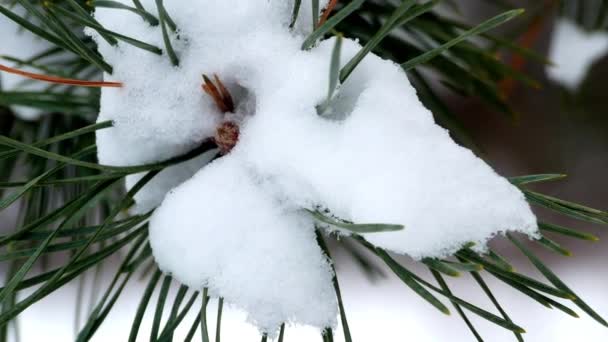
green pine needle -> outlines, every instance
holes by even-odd
[[[567,237],[585,240],[594,242],[599,241],[599,238],[594,235],[576,230],[576,229],[569,228],[557,225],[544,222],[539,222],[539,228],[544,231],[559,234]]]
[[[542,237],[538,239],[537,238],[536,242],[548,249],[564,256],[570,257],[574,254],[556,242],[546,237]]]
[[[452,300],[452,304],[457,311],[459,315],[465,323],[478,342],[483,342],[483,339],[479,333],[460,306],[457,302],[453,301]],[[431,268],[431,272],[441,287],[443,291],[444,291],[450,295],[453,295],[447,283],[443,278],[439,272]]]
[[[340,64],[341,50],[343,37],[340,33],[336,37],[331,59],[329,79],[329,84],[327,98],[322,104],[317,106],[317,114],[322,115],[330,108],[331,102],[338,87],[339,83]]]
[[[291,22],[290,23],[289,28],[292,29],[294,28],[296,23],[299,16],[301,5],[302,0],[295,0],[294,3],[294,8],[292,14]]]
[[[162,275],[160,270],[156,270],[154,274],[150,279],[141,299],[132,325],[131,330],[129,337],[129,342],[135,342],[137,339],[137,337],[145,312],[155,288]]]
[[[163,4],[163,0],[156,0],[156,4],[158,9],[158,14],[162,31],[163,39],[165,46],[166,51],[168,55],[173,66],[179,66],[179,59],[172,45],[171,40],[169,36],[168,27],[172,29],[172,31],[176,31],[176,25],[175,25],[166,11]]]
[[[434,271],[436,271],[451,277],[460,277],[461,273],[449,264],[445,263],[440,260],[428,258],[426,258],[422,260],[422,262]]]
[[[218,301],[217,312],[216,329],[215,342],[221,342],[221,325],[224,302],[224,300],[221,296]]]
[[[368,42],[343,68],[340,73],[340,80],[343,84],[350,74],[354,71],[357,66],[369,52],[370,52],[395,28],[397,23],[401,20],[403,16],[407,14],[411,7],[415,4],[416,0],[404,0],[372,38]],[[407,16],[408,20],[413,18],[416,16]],[[424,12],[415,12],[421,14]]]
[[[305,209],[313,218],[317,219],[320,223],[332,226],[350,231],[354,233],[378,233],[383,232],[398,231],[404,229],[404,226],[400,225],[388,224],[357,224],[334,218],[329,217],[318,211],[308,210],[310,209]]]
[[[506,234],[509,239],[530,261],[548,280],[558,288],[563,291],[571,294],[573,298],[572,301],[590,316],[599,323],[607,327],[608,327],[608,322],[605,320],[577,295],[556,275],[535,255],[511,234]]]
[[[425,53],[402,64],[401,65],[404,70],[409,70],[421,64],[425,63],[468,38],[490,30],[509,21],[523,13],[524,9],[520,9],[516,10],[513,10],[506,12],[486,21],[472,29],[467,31],[458,37],[432,50]]]
[[[86,3],[91,7],[110,8],[121,9],[129,11],[139,15],[151,25],[154,26],[159,26],[159,20],[155,16],[148,12],[143,9],[143,7],[131,7],[124,4],[116,1],[106,0],[91,0]]]
[[[202,340],[204,342],[210,342],[209,333],[207,323],[207,308],[209,301],[208,290],[209,289],[205,287],[203,290],[202,301],[202,303],[199,315],[200,319],[200,324]]]
[[[492,292],[483,279],[480,274],[476,272],[472,272],[471,275],[482,289],[484,292],[501,314],[502,317],[509,323],[513,324],[512,320],[506,312],[502,307]],[[522,331],[513,331],[513,333],[519,342],[523,342]]]
[[[345,339],[345,342],[352,342],[352,338],[348,322],[346,315],[346,311],[343,302],[341,292],[337,275],[335,267],[333,263],[330,263],[332,269],[333,275],[332,280],[337,299],[341,322]],[[329,250],[320,231],[318,229],[316,232],[316,239],[321,249],[327,257],[327,258],[331,260],[331,255]],[[284,323],[281,327],[281,331],[285,330],[284,329]]]
[[[196,292],[191,295],[189,300],[187,302],[184,307],[174,318],[170,319],[166,326],[166,327],[159,337],[158,341],[173,341],[173,335],[175,331],[179,326],[179,325],[193,306],[199,294],[200,293]]]
[[[161,288],[157,302],[156,308],[154,312],[154,316],[153,321],[150,338],[150,341],[157,341],[163,312],[172,280],[171,276],[166,275],[163,279],[162,283]]]
[[[538,175],[529,175],[517,177],[512,177],[508,179],[514,184],[519,186],[534,183],[552,181],[556,180],[560,180],[568,176],[564,174],[540,174]]]
[[[110,30],[106,29],[97,22],[92,20],[89,15],[79,15],[71,12],[59,6],[54,6],[50,8],[63,16],[71,19],[75,22],[87,27],[93,28],[101,35],[108,37],[114,40],[118,39],[134,46],[148,51],[158,55],[162,55],[162,50],[155,46],[130,37],[121,34]]]

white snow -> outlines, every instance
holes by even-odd
[[[336,325],[337,305],[331,280],[332,274],[331,269],[315,240],[314,225],[311,218],[301,215],[288,203],[281,203],[262,188],[258,183],[257,175],[235,158],[223,158],[209,166],[167,196],[165,203],[154,216],[150,226],[150,241],[160,268],[171,272],[176,279],[192,287],[199,288],[207,284],[213,294],[222,296],[249,312],[249,319],[263,331],[274,333],[280,324],[288,320],[319,327]]]
[[[105,163],[119,165],[137,164],[162,160],[187,152],[212,135],[219,120],[219,113],[212,100],[201,91],[202,74],[218,74],[233,90],[238,79],[260,70],[255,64],[262,58],[269,58],[266,65],[287,52],[295,53],[300,43],[287,33],[285,27],[291,19],[292,6],[289,1],[234,0],[230,1],[203,1],[183,3],[176,1],[166,1],[165,6],[180,30],[180,40],[173,39],[180,61],[180,68],[172,67],[167,55],[159,56],[121,42],[118,48],[112,47],[91,30],[87,30],[98,41],[103,58],[114,67],[114,75],[106,75],[106,80],[115,80],[125,83],[125,87],[118,89],[104,89],[101,104],[100,121],[111,119],[116,122],[116,128],[99,134],[100,159]],[[96,19],[107,28],[155,45],[164,49],[160,28],[151,26],[130,12],[111,9],[97,9]],[[310,22],[309,1],[302,1],[301,20],[297,20],[298,31],[306,32],[305,25]],[[151,12],[156,14],[155,1],[143,1],[144,6]]]
[[[19,59],[26,60],[53,47],[52,44],[23,28],[13,21],[0,13],[0,30],[2,38],[2,43],[0,47],[0,55]],[[4,91],[39,91],[48,87],[48,83],[29,80],[21,76],[7,73],[0,73],[0,88]],[[21,106],[13,106],[11,109],[16,115],[25,120],[36,120],[43,114],[42,110],[33,107]],[[10,8],[16,14],[21,16],[25,15],[25,9],[18,4]],[[20,70],[40,73],[41,71],[29,66],[19,66]],[[1,59],[0,63],[12,67],[16,66],[14,62]]]
[[[555,66],[547,66],[547,73],[549,78],[562,84],[572,90],[577,89],[584,80],[593,64],[608,54],[608,33],[604,32],[588,32],[570,20],[561,18],[557,21],[553,35],[549,55],[549,59],[555,63]]]
[[[98,132],[99,158],[103,164],[130,165],[159,161],[185,153],[212,136],[222,117],[211,98],[201,90],[201,74],[218,75],[236,99],[237,109],[230,117],[241,124],[241,137],[234,150],[197,171],[205,162],[178,166],[148,186],[137,200],[148,208],[161,201],[166,190],[176,185],[152,218],[149,237],[159,267],[193,288],[210,287],[214,294],[247,311],[250,319],[262,330],[272,334],[283,321],[307,324],[320,328],[335,325],[336,307],[331,284],[331,270],[315,241],[313,220],[302,208],[324,207],[340,218],[360,223],[404,224],[403,232],[366,234],[366,238],[378,246],[416,258],[448,256],[467,242],[475,242],[482,248],[488,239],[505,230],[536,234],[536,220],[521,192],[468,150],[455,144],[444,129],[434,123],[432,115],[420,102],[401,67],[370,54],[339,90],[328,118],[318,116],[315,107],[326,98],[333,38],[306,52],[299,50],[308,29],[303,19],[292,33],[287,29],[293,4],[277,0],[196,1],[186,3],[169,1],[164,4],[180,29],[179,38],[172,37],[181,65],[173,68],[167,56],[159,56],[122,43],[117,48],[111,47],[93,33],[106,60],[114,67],[114,74],[105,78],[125,83],[122,89],[103,89],[100,121],[113,119],[116,127]],[[164,48],[161,32],[127,11],[97,10],[96,17],[107,28]],[[356,42],[345,40],[342,52],[343,65],[361,48]],[[154,1],[143,1],[146,8],[155,13]],[[311,13],[303,9],[304,18]]]

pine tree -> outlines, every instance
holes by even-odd
[[[176,67],[180,64],[179,28],[161,0],[156,0],[154,9],[137,1],[65,0],[46,1],[16,0],[0,2],[0,13],[18,25],[23,32],[36,35],[43,48],[25,59],[3,54],[0,69],[4,75],[23,75],[22,82],[13,88],[0,90],[0,165],[1,211],[18,210],[16,224],[0,238],[0,259],[9,265],[7,280],[0,292],[1,340],[8,340],[10,326],[24,310],[70,282],[83,282],[85,272],[101,269],[111,256],[119,255],[122,260],[109,287],[102,290],[95,307],[78,327],[77,341],[89,340],[112,311],[126,284],[142,277],[147,284],[134,317],[131,331],[123,334],[135,342],[145,312],[154,312],[151,340],[171,341],[177,326],[191,324],[187,341],[201,328],[204,341],[209,341],[206,318],[210,296],[207,288],[197,289],[182,285],[174,298],[167,298],[173,279],[156,266],[148,237],[149,221],[155,210],[139,213],[131,212],[137,193],[162,171],[219,149],[214,160],[231,151],[239,135],[238,127],[227,120],[214,137],[182,155],[143,165],[113,166],[98,163],[95,133],[113,128],[114,122],[97,120],[102,89],[122,86],[118,81],[101,81],[104,74],[112,75],[113,67],[98,50],[98,42],[82,32],[85,27],[111,46],[126,44],[163,58]],[[310,50],[328,37],[336,37],[329,69],[329,95],[316,109],[320,116],[332,115],[330,108],[340,87],[372,52],[401,66],[413,83],[422,102],[457,142],[477,152],[477,146],[435,85],[437,79],[452,93],[481,100],[487,107],[512,119],[516,116],[508,101],[513,81],[530,88],[539,84],[522,70],[521,63],[549,64],[547,59],[532,50],[539,18],[550,21],[554,13],[575,18],[586,30],[605,30],[608,1],[598,2],[598,11],[583,8],[589,1],[546,1],[524,12],[505,1],[488,1],[502,12],[474,26],[441,14],[459,11],[455,0],[368,0],[330,1],[324,9],[318,0],[294,0],[290,27],[312,16],[313,30],[302,43],[302,50]],[[398,230],[404,228],[386,223],[356,224],[319,207],[309,211],[318,224],[350,232],[349,237],[317,231],[316,242],[331,260],[330,239],[346,246],[354,258],[365,270],[372,266],[359,251],[366,250],[402,280],[404,284],[443,314],[449,314],[448,301],[478,341],[483,340],[468,317],[473,314],[512,332],[516,340],[523,341],[523,324],[507,314],[483,277],[492,276],[542,305],[578,317],[573,305],[606,327],[608,323],[546,265],[523,238],[509,232],[505,236],[515,249],[520,250],[546,279],[542,282],[515,270],[506,259],[491,249],[485,254],[467,244],[449,258],[425,258],[421,260],[437,282],[433,284],[404,266],[388,251],[369,242],[364,233]],[[509,178],[530,204],[589,224],[608,225],[608,213],[531,190],[529,184],[561,180],[565,174],[536,174]],[[99,8],[128,12],[136,19],[162,29],[164,45],[159,47],[104,27],[92,13]],[[575,227],[566,227],[539,221],[539,235],[531,242],[563,255],[571,255],[567,248],[550,239],[550,235],[593,241],[598,238]],[[488,296],[496,308],[483,309],[450,291],[449,278],[463,275],[473,278],[472,284]],[[225,114],[233,111],[235,103],[219,76],[205,75],[203,90]],[[337,276],[332,279],[346,341],[358,340],[349,332],[348,313],[342,300]],[[343,38],[357,38],[363,47],[347,64],[339,62]],[[52,267],[47,259],[58,252],[68,257],[62,265]],[[127,192],[124,186],[126,176],[143,175]],[[187,312],[201,311],[194,322],[183,322]],[[334,341],[331,328],[322,332],[322,341]],[[24,118],[23,107],[35,112],[34,119]],[[507,53],[513,57],[510,64],[496,57]],[[507,23],[505,33],[498,35],[492,30]],[[150,303],[153,292],[159,291],[158,303]],[[282,324],[277,340],[282,341],[285,328]],[[170,308],[169,316],[163,321],[163,308]],[[217,310],[220,318],[224,299],[220,299]],[[25,289],[33,290],[26,296],[17,296]],[[599,14],[594,18],[583,14],[591,11]],[[558,299],[572,301],[570,306],[562,304]],[[42,272],[33,272],[40,265]]]

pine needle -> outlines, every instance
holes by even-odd
[[[39,74],[28,72],[13,68],[0,64],[0,71],[2,71],[26,77],[31,79],[38,80],[45,82],[66,85],[88,87],[93,87],[97,88],[104,87],[114,87],[118,88],[123,86],[123,84],[119,82],[88,81],[82,80],[73,79],[65,78],[54,76]]]

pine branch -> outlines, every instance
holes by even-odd
[[[173,39],[180,39],[176,24],[159,0],[153,15],[137,0],[130,6],[118,2],[97,0],[84,3],[73,0],[41,4],[24,0],[16,1],[27,10],[27,17],[17,15],[5,6],[0,6],[0,13],[27,30],[52,43],[54,47],[28,59],[2,58],[19,66],[33,67],[43,74],[21,73],[26,76],[59,81],[60,85],[38,92],[0,91],[0,106],[26,105],[59,114],[60,119],[33,127],[16,119],[0,138],[0,188],[14,188],[12,193],[3,193],[0,210],[18,202],[25,203],[24,218],[14,230],[0,237],[0,245],[7,249],[0,254],[0,260],[16,265],[8,281],[0,291],[0,325],[5,326],[31,305],[60,288],[123,249],[128,248],[128,253],[80,332],[78,340],[85,341],[91,338],[109,315],[127,283],[137,271],[150,277],[133,321],[128,341],[135,341],[152,295],[163,275],[152,262],[151,248],[147,242],[147,226],[151,213],[122,219],[116,217],[133,204],[133,196],[158,173],[167,168],[215,150],[217,146],[210,140],[188,153],[160,163],[128,167],[102,166],[90,154],[96,150],[90,134],[113,126],[110,122],[92,124],[92,115],[99,110],[99,94],[76,95],[64,80],[83,74],[90,75],[72,85],[92,85],[90,79],[102,70],[111,74],[112,68],[97,51],[93,41],[73,33],[85,27],[93,28],[111,45],[121,41],[155,54],[166,53],[174,67],[179,65],[178,52],[174,50]],[[522,13],[501,1],[491,1],[510,10],[476,26],[440,17],[433,10],[438,1],[401,1],[397,4],[391,2],[355,0],[343,3],[332,1],[320,19],[318,1],[313,1],[313,33],[302,42],[302,50],[312,49],[320,40],[332,35],[337,36],[331,60],[327,96],[317,109],[320,115],[325,114],[343,84],[368,53],[377,53],[400,64],[416,82],[424,101],[463,142],[472,147],[474,143],[456,116],[435,92],[419,68],[428,68],[436,72],[445,86],[456,93],[480,97],[493,108],[512,115],[499,86],[501,80],[513,78],[529,86],[537,86],[536,80],[492,57],[497,48],[509,50],[540,63],[548,63],[545,58],[507,39],[487,32]],[[482,340],[464,311],[470,312],[513,332],[519,341],[524,330],[512,321],[479,273],[486,272],[539,304],[577,317],[576,312],[551,297],[569,299],[602,325],[607,322],[585,302],[520,241],[509,234],[509,239],[547,279],[547,284],[517,272],[505,258],[490,250],[485,256],[465,247],[456,254],[458,260],[422,259],[438,282],[439,287],[429,283],[396,261],[387,251],[373,246],[357,234],[401,230],[404,226],[387,224],[354,224],[318,210],[307,210],[318,223],[350,231],[357,242],[380,260],[416,294],[443,313],[450,313],[441,296],[450,301],[476,338]],[[185,340],[191,340],[200,324],[203,341],[209,341],[207,322],[208,289],[202,289],[202,307],[193,309],[198,294],[182,286],[174,298],[166,325],[160,326],[172,278],[164,276],[153,320],[151,340],[171,340],[188,312],[197,311]],[[562,179],[562,174],[541,174],[510,178],[511,182],[522,190],[530,203],[584,222],[608,225],[608,212],[526,189],[529,184]],[[90,7],[131,12],[135,18],[161,27],[164,49],[104,28],[91,14]],[[453,294],[443,276],[459,276],[464,272],[470,274],[502,315],[497,316]],[[541,236],[535,243],[565,256],[571,253],[545,233],[595,242],[598,238],[579,229],[540,222]],[[596,17],[588,20],[588,8],[580,2],[574,8],[571,1],[560,1],[560,15],[575,18],[579,24],[594,30],[607,28],[608,1],[603,1]],[[50,253],[66,253],[72,256],[60,267],[27,277],[32,268]],[[345,66],[339,64],[342,36],[359,38],[364,46]],[[118,193],[115,187],[126,175],[149,172],[121,201],[109,200]],[[351,338],[338,281],[333,278],[346,342]],[[92,211],[108,208],[99,224],[83,224],[84,219],[93,217]],[[10,177],[24,160],[26,178],[17,182]],[[223,301],[220,297],[215,341],[220,341]],[[292,29],[301,14],[301,1],[295,0],[291,24]],[[71,58],[65,63],[46,62],[46,58],[65,54]],[[56,201],[58,194],[71,193],[53,209],[43,204]],[[18,301],[18,291],[37,286],[32,293]],[[489,49],[477,42],[468,40],[473,36],[495,45]],[[83,115],[87,122],[72,123],[69,114]],[[322,334],[325,341],[333,341],[333,332],[329,329]],[[331,253],[320,236],[319,243],[328,257]],[[50,133],[63,125],[68,129],[55,135]],[[283,340],[285,328],[282,324],[278,340]],[[15,68],[0,68],[14,73]],[[92,245],[101,247],[92,253]],[[70,240],[57,242],[62,237]]]

